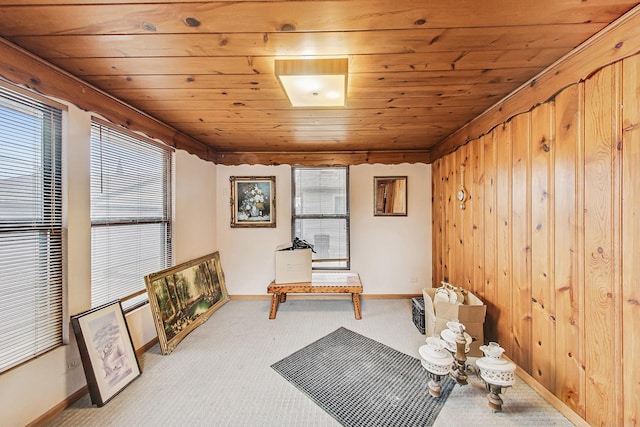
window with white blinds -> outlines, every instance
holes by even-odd
[[[312,254],[312,268],[317,269],[348,269],[350,264],[349,255],[349,224],[350,220],[348,187],[349,183],[349,169],[345,167],[293,167],[292,172],[292,238],[298,237],[313,245],[315,253]]]
[[[62,344],[63,288],[63,266],[61,154],[61,110],[21,93],[0,86],[0,278],[0,373]]]
[[[147,301],[144,276],[171,266],[171,149],[124,131],[120,130],[94,119],[91,128],[91,270],[92,277],[91,290],[92,308],[117,299],[121,299],[123,307],[127,309]]]

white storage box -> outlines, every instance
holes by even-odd
[[[292,283],[296,283],[311,282],[312,278],[312,253],[311,249],[297,249],[291,250],[289,244],[277,247],[275,253],[275,284]]]

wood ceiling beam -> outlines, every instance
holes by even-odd
[[[417,71],[362,73],[349,73],[349,93],[363,93],[373,88],[383,90],[403,89],[409,93],[413,90],[438,88],[444,92],[449,85],[493,85],[525,81],[530,76],[542,71],[542,67],[525,67],[512,69],[447,70],[429,71]],[[200,90],[209,91],[214,90],[227,91],[232,88],[256,92],[272,90],[282,93],[282,89],[273,74],[263,75],[215,75],[211,74],[181,75],[172,75],[149,74],[145,75],[110,76],[84,76],[83,79],[105,90],[141,90],[145,89]],[[178,59],[187,65],[191,59]]]
[[[442,29],[383,30],[373,31],[300,33],[296,32],[254,33],[169,34],[100,35],[68,35],[24,36],[11,37],[10,40],[35,53],[45,53],[48,59],[75,57],[94,58],[114,57],[179,57],[272,56],[308,56],[308,45],[316,46],[314,56],[329,55],[333,56],[346,55],[355,52],[361,55],[381,55],[451,51],[511,49],[573,48],[603,28],[604,24],[595,23],[579,24],[559,24],[553,25],[485,27]],[[371,43],[372,39],[384,40],[384,43]],[[564,36],[556,37],[557,32]]]
[[[393,99],[422,98],[419,100],[411,99],[412,105],[421,106],[433,105],[448,99],[452,99],[463,96],[467,99],[469,103],[474,102],[474,97],[481,98],[494,96],[498,94],[507,93],[519,86],[521,82],[509,82],[505,83],[483,84],[430,85],[415,87],[385,87],[364,89],[349,89],[349,100],[358,100],[358,103],[367,100],[384,99],[387,103]],[[144,100],[149,101],[205,101],[218,102],[222,101],[224,105],[229,105],[229,100],[239,99],[245,101],[259,101],[274,102],[273,108],[277,108],[277,102],[287,101],[283,89],[262,89],[258,90],[229,88],[231,89],[115,89],[109,92],[114,96],[128,102]],[[354,107],[353,102],[348,105]]]
[[[445,117],[464,119],[470,115],[481,113],[483,110],[473,105],[454,107],[430,106],[429,107],[378,109],[373,108],[353,110],[345,109],[325,109],[281,110],[273,109],[257,110],[237,109],[233,112],[223,109],[204,108],[196,111],[187,111],[180,109],[159,109],[149,108],[150,114],[168,123],[173,121],[179,123],[231,121],[253,122],[251,121],[274,123],[296,120],[327,120],[336,119],[369,122],[372,115],[381,120],[388,118],[397,118],[405,120],[423,118],[427,119]]]
[[[354,136],[335,133],[322,138],[314,137],[301,141],[283,137],[269,138],[253,135],[245,135],[241,138],[228,139],[223,136],[211,135],[210,139],[215,140],[219,152],[296,152],[341,152],[352,151],[369,152],[388,151],[401,152],[421,150],[427,151],[423,148],[440,140],[446,135],[446,131],[435,131],[409,135],[400,134]],[[208,137],[202,136],[203,142]]]
[[[226,100],[181,100],[149,99],[131,100],[123,99],[132,105],[144,111],[185,109],[196,110],[223,109],[231,111],[247,109],[256,110],[283,110],[292,109],[288,100],[265,100],[259,99],[242,101]],[[460,97],[409,98],[374,98],[358,99],[348,98],[346,106],[341,108],[354,110],[363,109],[402,108],[425,108],[437,106],[444,107],[463,107],[471,104],[482,107],[478,113],[484,110],[499,100],[501,95],[497,93],[492,95]]]
[[[202,143],[109,95],[17,46],[3,38],[0,38],[0,76],[14,84],[25,86],[42,94],[67,101],[86,111],[95,112],[113,122],[128,129],[141,132],[150,137],[158,139],[175,148],[184,149],[206,161],[213,161],[216,157],[216,153]]]
[[[205,57],[176,57],[138,57],[124,58],[120,57],[92,58],[56,58],[54,63],[78,76],[95,76],[94,79],[109,80],[107,76],[117,76],[124,81],[128,77],[139,75],[154,79],[166,77],[168,82],[174,82],[181,79],[205,77],[210,79],[208,83],[214,85],[218,82],[236,78],[241,83],[248,82],[252,78],[265,80],[273,74],[275,56],[255,56],[251,57],[235,56],[209,58]],[[468,70],[490,70],[520,68],[542,68],[563,56],[566,52],[566,48],[550,48],[542,47],[537,49],[518,50],[512,49],[500,49],[476,51],[466,51],[459,49],[445,51],[406,53],[397,56],[392,59],[387,55],[366,55],[350,54],[349,74],[372,73]]]
[[[429,151],[424,150],[406,151],[337,151],[329,152],[325,151],[319,152],[219,152],[216,160],[216,164],[229,165],[257,164],[266,165],[276,165],[285,164],[305,166],[328,166],[370,164],[431,163]]]
[[[24,7],[27,1],[20,1],[20,7],[5,6],[1,24],[6,35],[35,34],[88,34],[123,33],[142,34],[150,32],[174,34],[226,32],[237,32],[238,28],[251,28],[254,32],[295,31],[320,32],[338,29],[346,31],[364,31],[374,29],[454,28],[469,25],[470,15],[477,27],[492,27],[502,25],[507,20],[512,26],[529,25],[533,26],[545,23],[564,24],[581,24],[587,22],[608,23],[625,11],[614,5],[604,11],[599,4],[569,0],[537,0],[535,7],[523,8],[521,2],[506,2],[502,0],[484,0],[479,8],[476,0],[458,0],[454,2],[417,2],[413,0],[399,0],[391,2],[383,0],[353,0],[349,1],[317,0],[312,2],[306,1],[240,1],[194,2],[187,5],[178,3],[134,4],[123,4],[115,8],[108,4],[73,4],[70,0],[62,4],[47,4]],[[29,19],[35,15],[45,17],[62,13],[67,19],[51,21],[44,28],[38,20]],[[550,17],[538,12],[552,7],[559,12]],[[103,25],[82,25],[82,23],[101,22]],[[377,13],[362,13],[373,10]]]

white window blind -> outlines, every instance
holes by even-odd
[[[144,276],[171,266],[171,149],[93,120],[91,132],[91,267],[92,281],[91,286],[92,308],[111,301],[124,298],[123,307],[127,309],[146,301]],[[126,298],[136,294],[135,298]]]
[[[292,199],[293,203],[292,212],[292,237],[298,237],[313,245],[315,252],[312,256],[312,265],[314,269],[349,269],[349,224],[348,167],[294,167],[292,171]]]
[[[62,244],[61,121],[63,111],[22,94],[0,86],[0,278],[0,373],[62,344],[63,285]]]

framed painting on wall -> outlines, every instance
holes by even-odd
[[[179,342],[198,326],[207,321],[213,312],[230,300],[226,288],[224,276],[221,266],[219,252],[210,254],[164,270],[146,276],[145,281],[152,313],[158,336],[161,351],[164,355],[171,353]]]
[[[105,404],[141,374],[140,367],[134,349],[129,331],[120,302],[117,300],[70,317],[78,346],[87,381],[91,401],[99,407]]]
[[[376,176],[374,179],[374,216],[407,216],[407,176]]]
[[[242,177],[230,176],[231,190],[231,197],[230,201],[231,209],[231,227],[276,227],[275,196],[275,176],[257,177]]]

